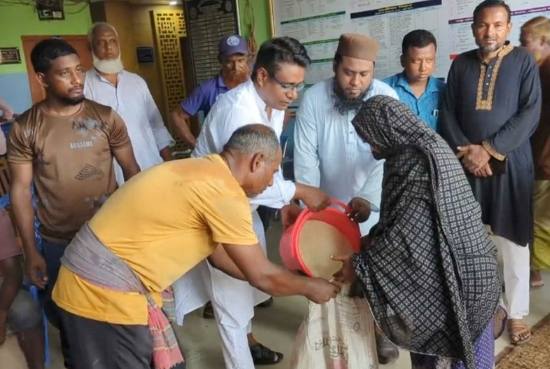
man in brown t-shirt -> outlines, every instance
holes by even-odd
[[[57,324],[56,306],[51,301],[51,290],[56,281],[60,260],[65,247],[83,224],[89,220],[102,203],[116,188],[112,162],[114,157],[121,166],[126,180],[139,171],[124,122],[112,109],[83,98],[84,71],[76,51],[66,42],[60,39],[47,39],[37,44],[31,52],[31,60],[39,81],[46,91],[46,98],[17,118],[9,137],[8,160],[12,178],[11,197],[17,226],[21,234],[26,262],[26,270],[32,282],[42,288],[46,287],[45,307],[49,320]],[[32,196],[31,187],[34,183],[38,201],[37,210],[43,244],[43,256],[36,249],[33,225],[34,214],[31,201]],[[66,347],[63,331],[61,331],[62,345]]]

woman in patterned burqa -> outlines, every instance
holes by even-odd
[[[497,307],[500,291],[495,248],[481,220],[481,212],[459,162],[445,141],[425,124],[401,102],[385,96],[376,96],[366,101],[352,122],[359,136],[371,146],[376,159],[385,159],[380,221],[363,240],[361,253],[335,259],[343,261],[344,266],[338,277],[349,282],[353,281],[361,287],[369,302],[376,322],[391,341],[411,352],[412,369],[433,369],[448,368],[487,369],[494,367],[493,316]]]

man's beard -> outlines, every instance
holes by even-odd
[[[337,80],[334,77],[333,82],[333,94],[335,102],[334,105],[335,109],[342,115],[344,115],[351,111],[356,113],[360,108],[363,103],[366,96],[368,92],[368,88],[363,91],[359,96],[351,98],[346,96],[345,92],[338,84]]]
[[[480,43],[478,46],[482,52],[488,54],[497,51],[502,48],[505,44],[505,43],[500,44],[498,43],[492,46],[484,45]]]
[[[122,71],[124,67],[123,66],[120,55],[114,59],[106,59],[102,60],[96,57],[96,54],[92,53],[93,62],[93,66],[100,72],[106,74],[116,74]]]
[[[222,73],[222,77],[224,81],[224,83],[229,89],[233,88],[242,83],[248,80],[249,76],[249,69],[247,68],[244,70],[242,70],[235,73]]]
[[[74,106],[80,104],[83,100],[84,102],[85,96],[83,95],[80,96],[72,98],[68,97],[61,97],[59,98],[63,103]]]

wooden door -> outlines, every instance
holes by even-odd
[[[39,83],[31,63],[30,54],[35,45],[42,40],[53,37],[50,35],[44,35],[42,36],[22,36],[23,50],[25,56],[27,71],[31,94],[33,104],[45,99],[45,91]],[[61,38],[73,46],[79,55],[83,66],[87,70],[92,67],[92,56],[88,45],[88,40],[86,35],[65,35],[59,37]]]

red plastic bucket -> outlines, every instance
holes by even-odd
[[[307,209],[302,210],[295,223],[284,231],[281,238],[279,251],[283,264],[290,270],[298,270],[303,272],[309,276],[314,276],[302,258],[300,250],[299,239],[300,233],[303,226],[308,220],[315,220],[324,222],[336,228],[348,241],[354,251],[359,251],[360,247],[360,233],[359,226],[348,217],[345,211],[347,207],[344,203],[333,199],[332,204],[340,208],[329,207],[319,212],[313,212]]]

